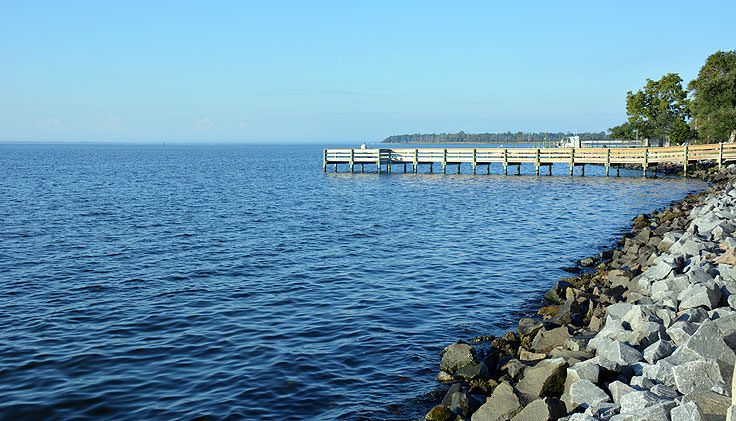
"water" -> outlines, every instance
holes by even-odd
[[[588,166],[585,177],[568,178],[565,164],[554,167],[556,176],[444,175],[322,173],[320,146],[183,146],[21,145],[1,144],[0,149],[0,353],[0,418],[50,419],[83,418],[134,419],[211,418],[294,419],[410,419],[422,416],[433,402],[420,396],[434,389],[440,349],[458,339],[502,332],[538,303],[544,291],[565,275],[562,268],[609,245],[637,214],[665,206],[704,184],[689,179],[642,179],[638,170],[620,178],[601,178],[602,169]]]

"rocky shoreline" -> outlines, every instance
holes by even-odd
[[[546,306],[540,309],[537,317],[520,319],[517,330],[508,332],[499,338],[481,337],[469,342],[459,341],[443,349],[437,380],[451,385],[440,405],[435,406],[424,418],[431,421],[566,420],[574,421],[595,420],[715,420],[736,419],[736,401],[732,401],[736,342],[736,164],[718,171],[711,165],[705,164],[688,175],[708,180],[712,185],[706,192],[688,196],[680,202],[661,211],[635,217],[632,230],[611,250],[581,261],[581,266],[591,268],[577,276],[561,280],[545,296]],[[682,168],[660,168],[660,173],[673,173]]]

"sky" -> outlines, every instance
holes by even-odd
[[[648,78],[655,80],[668,73],[678,73],[686,83],[693,78],[711,53],[736,49],[736,1],[496,2],[373,1],[367,2],[335,1],[169,1],[4,1],[0,5],[0,141],[226,142],[231,143],[320,142],[324,143],[377,142],[392,134],[457,132],[556,131],[570,132],[601,131],[625,121],[625,92],[642,88]]]

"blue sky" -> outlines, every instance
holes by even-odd
[[[553,131],[602,131],[625,120],[625,91],[641,89],[647,78],[657,79],[668,72],[679,73],[686,82],[695,77],[708,55],[718,50],[736,50],[736,2],[657,1],[577,2],[425,2],[323,2],[171,1],[79,2],[5,1],[0,14],[0,141],[255,142],[376,142],[392,134],[444,132]]]

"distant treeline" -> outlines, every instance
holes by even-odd
[[[516,143],[533,142],[556,141],[562,140],[575,135],[579,136],[583,140],[600,140],[609,138],[605,132],[591,133],[587,132],[572,134],[574,133],[551,132],[528,133],[524,132],[488,133],[472,134],[461,131],[457,133],[423,134],[418,134],[392,135],[383,140],[382,143],[493,143]]]

